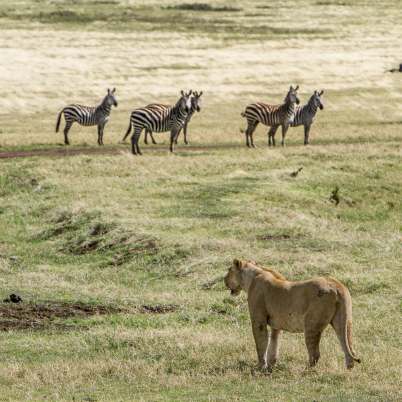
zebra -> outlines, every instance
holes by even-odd
[[[309,134],[311,126],[313,122],[318,109],[323,110],[324,106],[322,102],[321,97],[324,92],[323,90],[319,91],[315,90],[314,93],[306,104],[300,107],[296,107],[295,116],[293,122],[289,125],[292,127],[296,127],[302,125],[304,126],[304,145],[309,145]],[[275,135],[278,128],[278,125],[272,126],[268,132],[268,146],[275,146]]]
[[[143,129],[153,132],[165,132],[170,130],[170,151],[173,152],[173,145],[177,137],[180,130],[184,125],[189,112],[191,108],[191,96],[192,90],[188,93],[181,92],[181,96],[175,105],[166,109],[162,108],[147,107],[136,109],[131,113],[129,125],[126,133],[122,140],[123,143],[133,128],[133,133],[131,137],[132,151],[133,155],[142,154],[139,147],[139,139]]]
[[[284,103],[280,105],[272,105],[259,102],[258,103],[250,104],[246,107],[245,111],[240,114],[247,119],[247,128],[245,132],[246,138],[246,143],[247,147],[255,147],[253,140],[253,133],[260,122],[265,125],[270,126],[282,125],[282,146],[285,146],[285,136],[289,126],[293,120],[295,111],[295,105],[300,103],[297,93],[299,86],[296,87],[290,86],[289,90],[284,100]]]
[[[73,123],[76,122],[84,126],[91,126],[98,125],[98,145],[104,145],[103,138],[104,127],[108,121],[112,104],[116,107],[118,104],[115,97],[115,87],[113,90],[107,89],[107,94],[99,105],[95,107],[85,106],[77,104],[74,104],[67,106],[60,111],[58,115],[56,127],[56,133],[58,132],[61,120],[61,115],[64,114],[65,122],[66,122],[64,130],[64,143],[69,146],[70,143],[68,137],[68,133]]]
[[[193,91],[193,95],[191,98],[191,108],[189,112],[183,127],[184,138],[184,142],[187,146],[188,143],[187,138],[187,127],[192,117],[195,112],[201,112],[201,100],[200,98],[203,92],[202,90],[199,94],[197,91]],[[161,104],[151,104],[147,105],[147,107],[156,109],[161,110],[165,110],[169,108],[169,106]],[[151,138],[153,144],[157,144],[153,136],[152,131],[145,130],[145,134],[144,143],[148,144],[147,134],[149,134]],[[174,143],[177,144],[177,138]],[[179,137],[181,129],[178,134]]]

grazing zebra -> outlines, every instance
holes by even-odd
[[[317,112],[318,108],[322,110],[324,107],[322,102],[321,97],[324,91],[322,89],[319,93],[316,89],[313,95],[309,99],[308,103],[300,107],[296,107],[295,116],[293,122],[289,125],[292,127],[296,127],[304,124],[304,145],[308,145],[309,141],[309,132],[315,116]],[[278,125],[271,127],[268,133],[268,145],[271,146],[271,145],[275,146],[275,135],[278,128]]]
[[[123,139],[123,143],[133,128],[133,133],[131,137],[132,151],[133,155],[142,154],[139,147],[139,139],[143,129],[147,130],[150,132],[165,132],[170,130],[170,151],[173,152],[173,145],[177,137],[180,130],[184,125],[189,112],[191,108],[191,91],[187,94],[181,91],[181,97],[174,106],[166,108],[157,108],[148,106],[134,110],[131,114],[128,129]]]
[[[66,145],[70,145],[68,138],[68,133],[73,123],[76,122],[84,126],[91,126],[98,125],[98,144],[103,146],[103,134],[105,125],[108,121],[112,104],[116,107],[118,106],[115,96],[115,88],[112,90],[108,89],[107,94],[99,105],[95,107],[85,106],[74,104],[67,106],[61,110],[58,115],[56,127],[56,132],[58,132],[61,120],[61,115],[64,114],[66,124],[64,130],[64,141]]]
[[[260,122],[265,125],[270,126],[282,125],[282,146],[284,146],[286,133],[290,124],[293,120],[295,111],[295,104],[299,104],[300,102],[297,96],[297,91],[299,87],[294,88],[291,86],[286,96],[283,104],[279,105],[273,105],[262,103],[249,104],[241,115],[247,119],[247,128],[245,132],[246,138],[246,145],[249,147],[255,147],[253,140],[253,133]]]
[[[193,94],[191,98],[191,108],[189,112],[183,127],[184,138],[184,142],[187,146],[188,143],[187,138],[187,127],[192,117],[195,112],[200,112],[201,108],[201,100],[200,98],[203,93],[202,90],[199,94],[197,91],[193,91]],[[169,106],[161,104],[150,104],[146,107],[153,108],[162,110],[166,110]],[[156,142],[151,131],[145,130],[145,134],[144,143],[148,145],[147,135],[149,134],[151,138],[153,144],[156,144]],[[177,144],[177,138],[174,143]],[[179,137],[181,129],[178,134]]]

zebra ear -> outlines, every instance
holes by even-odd
[[[319,94],[321,96],[324,92],[324,90],[321,90]]]
[[[117,88],[112,88],[114,89],[110,92],[113,94],[115,93],[116,89]]]
[[[198,94],[198,98],[199,96],[200,98],[203,93],[203,91],[202,91]]]
[[[294,89],[296,92],[299,88],[299,85],[297,85]]]
[[[185,96],[184,93],[184,91],[182,89],[181,92],[180,92],[183,97]]]
[[[293,90],[293,86],[291,85],[289,89],[291,92]]]
[[[192,93],[192,91],[191,88],[188,94],[189,97]]]

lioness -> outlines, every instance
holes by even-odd
[[[259,368],[271,371],[277,359],[279,335],[281,330],[292,332],[304,332],[310,366],[314,366],[320,358],[319,345],[322,332],[328,324],[332,325],[338,337],[344,353],[347,368],[352,369],[355,361],[360,363],[352,347],[352,303],[350,293],[346,287],[333,278],[317,278],[304,281],[292,282],[273,270],[259,267],[253,262],[235,259],[224,280],[226,287],[230,289],[232,295],[238,295],[243,289],[248,295],[248,304],[259,364]],[[270,340],[268,347],[268,337],[267,324],[272,328]]]

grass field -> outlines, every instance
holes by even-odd
[[[0,152],[62,149],[62,133],[54,134],[57,112],[68,103],[96,104],[110,87],[116,87],[117,106],[105,131],[105,147],[111,154],[0,159],[0,299],[17,292],[25,301],[18,306],[0,302],[0,401],[401,401],[401,353],[402,185],[401,130],[402,74],[385,72],[401,62],[402,10],[398,0],[379,3],[367,0],[221,1],[204,0],[198,4],[189,1],[77,0],[23,0],[0,2],[0,78],[3,83],[0,101]],[[270,376],[255,372],[256,356],[245,296],[231,298],[221,279],[235,257],[254,259],[295,280],[322,275],[335,276],[350,288],[354,305],[354,344],[362,362],[351,371],[345,370],[343,356],[332,328],[325,331],[321,344],[321,360],[315,369],[307,369],[307,355],[302,334],[282,334],[280,363]],[[246,126],[239,114],[250,101],[281,102],[290,84],[299,84],[303,104],[315,89],[324,89],[325,110],[319,112],[311,133],[311,146],[303,146],[303,128],[289,129],[286,148],[267,149],[266,128],[256,129],[257,149],[246,149],[240,130]],[[143,157],[132,157],[128,145],[117,144],[126,130],[131,109],[157,101],[173,103],[182,89],[204,90],[202,112],[194,116],[189,128],[190,150],[180,142],[174,155],[168,154],[168,134],[154,134],[160,146],[142,145]],[[96,128],[72,127],[70,150],[96,148]],[[338,186],[340,201],[336,206],[329,197]],[[302,166],[297,178],[289,175]]]

